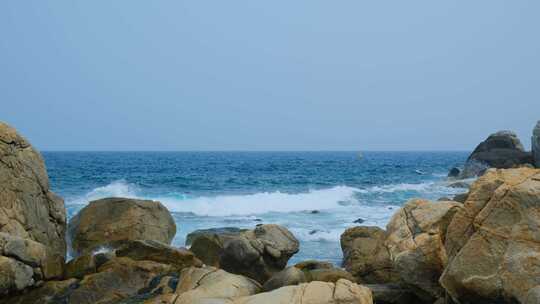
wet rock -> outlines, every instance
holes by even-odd
[[[343,267],[353,275],[359,283],[387,283],[399,280],[399,276],[395,270],[385,245],[387,235],[385,231],[378,227],[366,226],[358,226],[346,230],[341,236],[341,246],[343,253]]]
[[[462,209],[457,212],[447,229],[445,245],[449,262],[440,279],[442,285],[450,296],[458,303],[500,303],[527,302],[531,290],[539,286],[540,270],[540,232],[540,170],[536,169],[523,168],[519,169],[490,170],[473,184]]]
[[[453,188],[463,188],[467,189],[471,186],[468,183],[460,181],[461,182],[455,182],[448,185],[448,187]]]
[[[155,201],[120,198],[109,198],[92,201],[86,206],[68,223],[68,235],[71,241],[71,254],[75,257],[82,254],[91,253],[103,247],[116,247],[124,241],[135,240],[155,240],[169,245],[176,232],[176,226],[170,212],[160,203]]]
[[[448,176],[450,178],[458,178],[460,176],[461,170],[459,168],[455,167],[454,167],[449,171]]]
[[[365,220],[361,218],[357,218],[359,219],[356,219],[353,223],[361,224],[365,222]]]

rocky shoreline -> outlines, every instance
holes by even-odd
[[[515,134],[507,131],[494,133],[476,148],[462,168],[453,168],[448,177],[453,179],[479,176],[467,193],[437,201],[412,199],[395,213],[386,228],[358,226],[347,229],[341,236],[343,268],[321,261],[310,260],[288,266],[288,261],[299,249],[299,241],[287,228],[272,224],[260,224],[250,229],[225,228],[194,231],[186,238],[189,249],[170,246],[177,228],[170,212],[160,202],[122,198],[108,198],[90,202],[68,224],[63,200],[50,191],[46,169],[40,154],[12,128],[0,121],[0,303],[163,303],[248,304],[271,303],[336,304],[403,303],[540,303],[540,168],[540,121],[532,134],[532,151],[527,152]]]

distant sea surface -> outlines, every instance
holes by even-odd
[[[446,174],[450,168],[465,162],[468,152],[338,152],[44,152],[52,189],[65,199],[68,217],[72,217],[91,200],[108,197],[126,197],[159,200],[172,212],[177,225],[177,233],[172,244],[183,247],[187,233],[199,229],[221,227],[253,228],[260,223],[274,223],[286,226],[300,241],[300,252],[291,259],[291,263],[308,259],[326,260],[339,265],[342,257],[339,239],[345,229],[357,225],[353,222],[361,218],[364,225],[385,227],[393,213],[410,198],[418,197],[436,200],[440,197],[448,197],[466,190],[447,187]]]

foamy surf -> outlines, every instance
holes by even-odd
[[[361,190],[356,188],[344,186],[337,186],[329,189],[313,190],[308,192],[302,193],[267,192],[243,195],[226,195],[211,197],[204,197],[190,198],[179,200],[172,198],[165,197],[155,198],[164,204],[167,208],[173,212],[191,212],[201,216],[224,216],[260,214],[272,212],[295,212],[309,210],[323,210],[343,207],[340,202],[358,203],[354,195]]]
[[[445,193],[450,194],[462,191],[447,187],[449,183],[441,182],[429,182],[414,184],[405,183],[376,186],[363,189],[346,186],[339,186],[323,189],[316,189],[299,193],[290,193],[277,191],[271,192],[262,192],[250,194],[203,196],[195,197],[182,194],[176,194],[165,193],[164,195],[154,196],[145,195],[138,185],[128,183],[124,180],[117,180],[107,185],[93,189],[85,195],[72,200],[68,200],[67,205],[84,205],[90,201],[108,197],[122,197],[157,200],[161,202],[172,212],[192,213],[198,216],[245,216],[269,213],[284,213],[319,210],[345,209],[360,205],[359,197],[366,195],[403,192],[436,193]]]

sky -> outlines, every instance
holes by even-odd
[[[526,147],[530,147],[531,130],[540,116],[540,1],[479,0],[475,1],[328,1],[310,0],[288,1],[120,1],[32,1],[6,0],[0,2],[0,119],[15,127],[40,150],[361,150],[471,150],[491,133],[505,129],[516,131]]]

